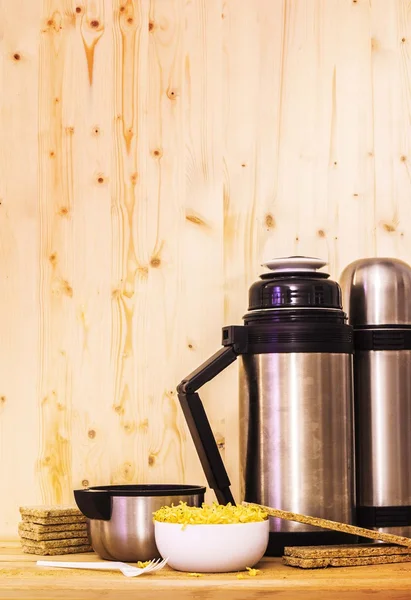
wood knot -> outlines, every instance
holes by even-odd
[[[54,151],[50,151],[49,154],[50,158],[54,158],[55,157],[55,153]]]
[[[66,134],[71,135],[73,135],[75,130],[73,126],[69,126],[65,128],[65,130]]]
[[[88,487],[89,485],[89,480],[85,479],[83,479],[82,482],[82,486],[84,487]]]
[[[161,158],[162,154],[162,150],[157,148],[158,149],[153,150],[152,155],[153,153],[153,156],[157,158]]]
[[[3,394],[3,396],[0,396],[0,403],[3,404],[6,402],[6,398]]]
[[[134,21],[133,17],[128,17],[127,19],[127,23],[130,24],[130,25],[134,23]]]
[[[90,27],[96,29],[100,26],[100,24],[98,20],[92,20],[90,23]]]
[[[150,261],[150,263],[151,267],[156,268],[158,268],[160,266],[161,262],[160,258],[156,257],[153,257]]]
[[[75,11],[78,14],[82,13],[82,9],[83,10],[81,6],[76,6]]]
[[[401,162],[405,162],[407,161],[407,157],[404,155],[403,154],[400,158]]]
[[[48,19],[47,21],[47,25],[48,27],[52,27],[56,24],[55,23],[53,19]]]
[[[243,168],[247,167],[246,166],[246,163],[242,163],[241,166]]]
[[[126,477],[128,477],[132,469],[132,467],[131,463],[125,463],[123,466],[123,475]]]
[[[323,229],[320,229],[317,231],[317,235],[321,238],[327,237],[326,236],[326,234],[324,230]]]
[[[72,297],[73,295],[73,290],[70,284],[65,280],[64,279],[62,283],[63,291],[67,296]]]
[[[265,224],[267,228],[267,229],[271,229],[275,228],[276,224],[274,217],[270,214],[267,214],[265,217]]]
[[[155,455],[153,454],[149,454],[148,459],[148,464],[149,466],[153,466],[155,463]]]
[[[406,42],[406,38],[404,37],[402,37],[401,40],[402,43],[405,43]]]
[[[188,347],[190,350],[194,349],[194,347],[192,343],[188,343]]]
[[[167,91],[167,97],[171,100],[175,100],[178,96],[177,91],[173,89],[171,89]]]
[[[395,232],[396,231],[396,227],[394,224],[390,223],[383,223],[383,228],[386,232],[391,233]]]
[[[61,207],[59,211],[59,215],[65,217],[69,215],[69,208],[67,207]]]
[[[56,252],[52,252],[54,253],[50,254],[49,259],[50,262],[54,267],[57,263],[57,254]]]
[[[106,181],[106,180],[103,174],[99,174],[96,179],[97,183],[100,184],[100,185],[105,183]]]
[[[121,405],[117,405],[113,407],[115,412],[118,414],[123,414],[124,412],[124,410],[122,406]]]
[[[119,10],[121,13],[125,11],[126,7],[123,5],[121,5],[119,9]]]
[[[154,30],[155,25],[153,21],[150,21],[148,24],[148,29],[150,32]]]
[[[337,161],[334,161],[333,165],[334,163],[334,166],[337,166]]]
[[[379,48],[379,43],[377,39],[373,38],[371,38],[371,50],[373,51],[377,51]]]
[[[146,418],[140,422],[139,425],[139,429],[145,432],[147,431],[149,426],[149,422],[148,418]]]
[[[148,266],[144,265],[139,265],[137,268],[137,273],[142,277],[147,277],[149,270]]]
[[[97,126],[95,126],[92,131],[92,134],[96,136],[100,135],[100,128]]]
[[[60,101],[61,100],[57,97],[55,97],[54,100],[55,104],[58,104]]]
[[[217,445],[219,449],[224,450],[225,448],[225,439],[223,435],[221,433],[217,432],[216,431],[215,437]]]
[[[21,60],[21,56],[20,53],[14,53],[13,55],[13,59],[16,61],[20,61]]]
[[[186,215],[186,220],[196,225],[203,226],[207,225],[206,224],[204,220],[199,217],[198,216],[189,214],[190,215]]]
[[[138,172],[137,174],[136,172],[131,174],[130,178],[132,185],[136,185],[138,178]]]
[[[92,429],[91,428],[88,432],[88,436],[90,439],[94,439],[96,436],[96,431]]]
[[[299,242],[300,241],[298,236],[296,236],[295,239],[296,242]]]

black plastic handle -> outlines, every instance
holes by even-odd
[[[182,409],[184,414],[201,463],[209,485],[214,491],[219,504],[226,504],[230,503],[235,504],[230,488],[230,481],[204,409],[201,399],[197,393],[191,394],[179,394],[178,395]]]
[[[89,519],[110,520],[112,511],[112,499],[108,491],[88,489],[82,489],[80,490],[74,490],[74,495],[77,506],[84,516]]]
[[[200,387],[213,378],[235,361],[238,355],[247,351],[247,332],[245,327],[234,327],[223,328],[223,341],[224,347],[218,351],[182,381],[177,389],[179,400],[190,432],[209,485],[214,491],[218,501],[221,504],[235,503],[230,487],[231,484],[201,400],[197,391]]]

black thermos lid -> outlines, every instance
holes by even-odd
[[[329,279],[329,274],[317,270],[323,268],[327,263],[319,259],[306,257],[293,256],[286,258],[281,258],[266,262],[263,266],[267,267],[269,271],[260,275],[260,279],[251,286],[249,292],[249,303],[248,310],[292,308],[321,308],[342,309],[342,296],[340,287],[338,283]]]

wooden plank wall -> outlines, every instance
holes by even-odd
[[[19,504],[70,502],[72,489],[90,484],[146,482],[205,482],[177,403],[175,389],[178,381],[219,347],[221,326],[240,322],[247,303],[247,288],[259,273],[262,259],[297,253],[327,258],[333,277],[350,261],[360,256],[391,255],[411,261],[410,127],[411,123],[411,2],[407,0],[62,0],[0,0],[0,483],[0,537],[15,537]],[[237,378],[235,365],[204,389],[203,398],[237,494],[238,489]]]

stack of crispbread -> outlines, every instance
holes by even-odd
[[[83,553],[92,551],[88,533],[86,519],[76,507],[68,506],[53,507],[49,506],[25,506],[20,508],[22,520],[19,524],[19,533],[23,550],[26,553],[40,555],[57,555]]]
[[[292,547],[286,547],[284,550],[283,563],[289,566],[311,569],[330,567],[340,567],[383,564],[411,561],[411,548],[379,543],[373,543],[369,544],[343,545]]]
[[[246,506],[257,506],[265,511],[269,516],[291,521],[342,532],[362,538],[377,540],[381,543],[329,546],[286,547],[284,551],[283,562],[290,566],[305,568],[315,568],[368,565],[411,561],[411,538],[397,535],[377,530],[373,530],[353,525],[291,512],[252,503],[242,502]]]

